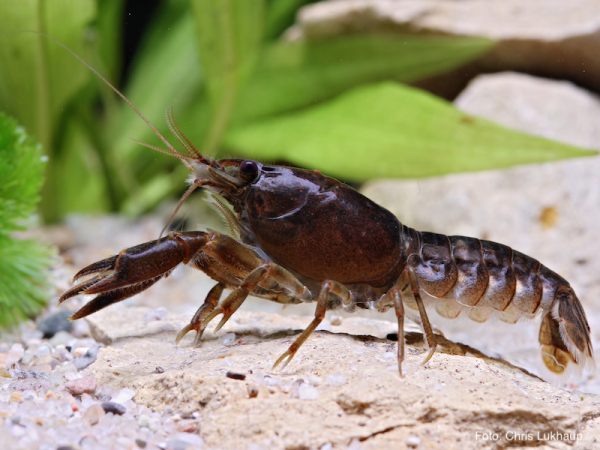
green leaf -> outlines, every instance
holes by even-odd
[[[101,0],[98,4],[98,11],[96,25],[98,36],[97,42],[98,46],[97,51],[99,58],[94,59],[93,66],[97,71],[102,68],[96,65],[95,61],[101,61],[105,69],[102,72],[108,80],[116,80],[121,70],[122,60],[123,34],[123,27],[119,26],[125,6],[125,0]]]
[[[375,178],[395,177],[410,178],[424,177],[459,172],[504,168],[520,164],[549,161],[572,157],[595,155],[595,151],[582,149],[511,130],[483,119],[471,117],[457,110],[450,104],[430,94],[410,87],[389,82],[357,88],[327,103],[296,113],[270,119],[234,130],[226,136],[225,143],[230,149],[241,155],[266,161],[285,160],[302,167],[321,170],[328,175],[359,181]]]
[[[466,63],[490,50],[495,42],[487,39],[464,37],[458,38],[446,37],[357,35],[318,41],[298,42],[277,42],[269,45],[261,53],[253,76],[240,93],[233,122],[238,125],[247,121],[311,105],[333,97],[355,86],[376,81],[391,80],[410,82],[442,73]]]
[[[110,211],[110,198],[106,194],[107,190],[105,174],[102,169],[102,164],[92,142],[83,121],[83,114],[78,117],[74,117],[66,124],[62,135],[64,142],[60,153],[55,153],[54,157],[49,159],[49,172],[61,177],[60,182],[56,182],[51,186],[46,187],[47,192],[51,190],[53,196],[60,200],[53,203],[53,216],[58,217],[63,217],[70,213],[93,213]]]
[[[90,78],[90,72],[62,48],[43,36],[23,31],[34,31],[44,33],[61,42],[80,55],[85,55],[85,30],[96,15],[96,5],[94,0],[58,0],[50,2],[38,0],[21,0],[17,2],[0,2],[0,82],[3,86],[0,90],[2,94],[1,102],[3,109],[18,119],[42,144],[49,153],[52,139],[52,131],[60,117],[60,112],[68,101]]]
[[[228,126],[233,110],[238,89],[243,81],[251,72],[262,37],[265,10],[264,0],[222,0],[218,1],[192,0],[192,7],[197,27],[197,40],[200,57],[212,110],[212,119],[208,137],[203,149],[204,154],[211,154],[217,147]]]
[[[277,37],[289,27],[293,25],[295,16],[299,8],[307,4],[316,2],[313,0],[270,0],[268,3],[265,25],[265,38],[269,39],[273,39]]]
[[[45,36],[27,31],[43,33],[59,41],[84,58],[87,54],[87,32],[96,15],[96,2],[92,0],[58,0],[49,2],[40,0],[25,0],[16,2],[0,2],[0,99],[0,108],[16,118],[42,145],[44,152],[52,158],[61,152],[55,144],[60,141],[59,136],[68,106],[75,94],[81,92],[91,78],[90,71],[65,50]],[[46,220],[52,221],[57,219],[53,202],[60,201],[52,190],[64,175],[50,171],[46,174],[49,182],[43,189],[43,196],[46,200],[42,205],[42,212]]]

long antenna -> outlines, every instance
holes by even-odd
[[[116,93],[139,115],[171,151],[172,155],[183,161],[188,157],[175,149],[151,123],[127,98],[96,70],[78,55],[73,51],[59,41],[41,32],[28,30],[29,31],[22,31],[40,35],[56,43],[70,53],[76,58],[97,76]],[[189,164],[185,164],[189,167]]]

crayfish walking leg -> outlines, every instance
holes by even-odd
[[[302,333],[283,355],[280,356],[273,366],[273,369],[283,362],[282,369],[286,367],[298,350],[321,322],[325,316],[327,308],[327,303],[330,294],[334,294],[341,298],[344,305],[347,306],[352,303],[352,294],[343,284],[330,280],[326,280],[322,284],[317,302],[317,306],[315,312],[315,317],[311,323]]]

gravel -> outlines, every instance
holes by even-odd
[[[69,319],[73,314],[67,310],[61,310],[39,321],[36,328],[43,333],[43,338],[51,338],[60,331],[70,332],[73,326],[73,322],[69,321]]]
[[[197,416],[183,418],[169,409],[161,414],[134,402],[135,391],[131,389],[114,390],[108,386],[99,384],[87,369],[96,359],[103,345],[88,337],[76,338],[64,329],[51,333],[51,339],[42,338],[43,332],[36,330],[30,324],[21,328],[20,337],[27,341],[12,343],[0,342],[0,440],[3,448],[30,450],[38,449],[43,450],[69,449],[94,450],[106,449],[125,450],[143,448],[151,450],[166,449],[188,450],[202,448],[203,442],[199,435],[200,425]],[[61,313],[60,317],[72,315],[69,311]]]

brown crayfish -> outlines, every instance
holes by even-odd
[[[590,330],[582,305],[567,281],[535,260],[504,245],[474,238],[420,232],[401,224],[394,215],[348,186],[317,171],[268,165],[253,160],[231,159],[215,160],[202,155],[190,144],[169,114],[169,127],[188,153],[179,152],[113,87],[152,128],[168,148],[159,150],[178,158],[191,172],[190,187],[178,205],[196,188],[204,187],[217,194],[233,207],[233,212],[217,198],[214,203],[228,223],[233,236],[207,231],[175,232],[157,240],[137,245],[82,269],[73,279],[92,276],[63,294],[59,303],[79,294],[98,295],[72,316],[73,320],[81,318],[148,289],[182,263],[204,272],[216,282],[189,324],[178,335],[177,342],[189,331],[196,330],[196,345],[208,325],[219,313],[224,316],[215,329],[220,329],[250,295],[285,304],[317,301],[314,320],[275,363],[286,365],[323,319],[328,309],[343,308],[350,311],[357,307],[383,311],[393,307],[398,321],[398,362],[401,375],[404,356],[404,306],[418,311],[429,351],[424,363],[435,353],[436,340],[426,312],[426,306],[434,307],[443,317],[455,318],[462,314],[481,323],[493,315],[509,323],[543,314],[539,338],[544,364],[556,375],[574,367],[594,366]],[[221,300],[224,289],[233,291]]]

